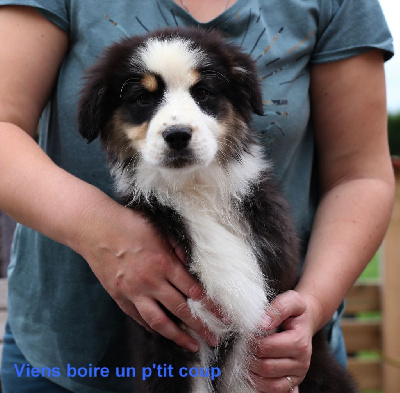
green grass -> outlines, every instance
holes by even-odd
[[[380,278],[381,275],[380,270],[380,259],[379,250],[372,259],[362,274],[360,278],[360,279],[365,280],[369,280],[376,279]]]

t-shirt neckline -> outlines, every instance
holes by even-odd
[[[238,0],[231,6],[226,10],[220,14],[215,18],[207,22],[201,22],[196,19],[187,11],[172,0],[160,0],[165,6],[173,11],[175,15],[177,15],[186,19],[193,24],[203,27],[210,27],[221,23],[228,19],[231,15],[236,13],[250,1],[246,0]]]

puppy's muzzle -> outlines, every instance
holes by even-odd
[[[165,141],[170,148],[177,151],[187,148],[189,144],[192,137],[192,129],[188,127],[180,125],[175,125],[169,127],[163,131],[162,135]]]

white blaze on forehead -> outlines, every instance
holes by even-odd
[[[191,73],[205,58],[205,54],[199,49],[191,48],[191,42],[180,38],[168,39],[170,40],[150,39],[145,46],[139,52],[139,58],[143,66],[146,70],[161,76],[168,87],[185,86],[194,84],[190,77]],[[139,59],[133,59],[135,63]]]

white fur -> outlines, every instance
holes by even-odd
[[[191,73],[201,62],[204,64],[205,56],[204,52],[190,47],[191,41],[178,38],[167,40],[151,39],[147,41],[145,46],[134,57],[131,62],[133,66],[137,66],[138,62],[142,64],[142,67],[146,70],[162,76],[165,83],[171,87],[182,86],[182,83],[188,87],[191,81],[188,77]]]
[[[214,162],[210,165],[193,171],[179,173],[176,169],[165,169],[153,166],[143,161],[139,164],[133,188],[131,174],[119,174],[116,180],[118,191],[125,195],[131,193],[133,201],[140,196],[155,195],[160,203],[170,206],[178,211],[183,218],[193,240],[191,271],[197,274],[210,297],[221,306],[222,311],[231,322],[229,328],[242,336],[237,342],[233,351],[220,378],[228,393],[244,393],[253,391],[246,381],[247,377],[246,356],[248,348],[248,340],[257,332],[259,324],[268,304],[267,296],[268,292],[256,259],[256,251],[252,241],[250,229],[242,225],[240,219],[232,203],[234,199],[241,200],[247,196],[251,185],[259,176],[266,165],[259,147],[254,145],[250,148],[250,153],[242,153],[241,162],[233,161],[225,169]],[[203,321],[218,338],[224,337],[228,328],[198,303],[190,302],[192,313]],[[213,353],[204,342],[200,349],[201,367],[208,367]],[[193,393],[210,392],[208,383],[197,381]]]

